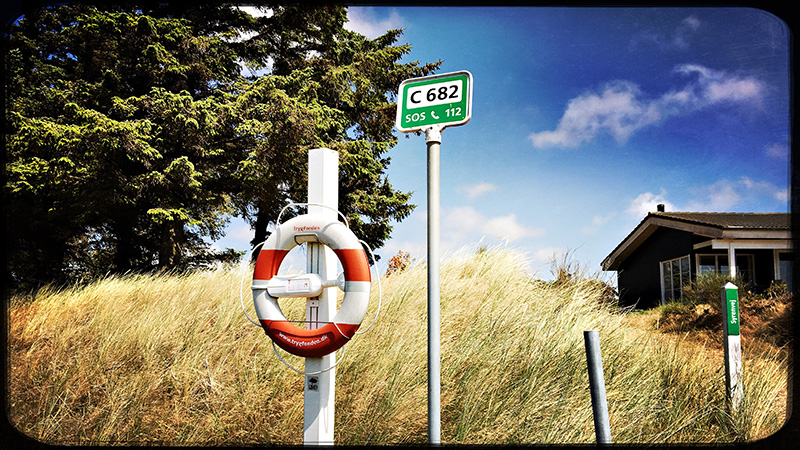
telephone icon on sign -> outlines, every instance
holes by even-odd
[[[431,111],[431,114],[434,119],[439,119],[439,118],[435,113],[435,111]]]

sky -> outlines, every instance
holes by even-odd
[[[467,124],[442,131],[440,185],[441,259],[478,246],[507,246],[525,254],[529,272],[538,278],[551,279],[551,261],[567,255],[584,269],[615,282],[612,273],[601,272],[601,262],[659,202],[669,211],[732,212],[789,212],[790,28],[779,18],[762,10],[746,8],[685,8],[419,7],[350,7],[347,27],[373,39],[390,29],[404,29],[400,42],[414,46],[403,62],[443,60],[439,73],[468,70],[473,76],[472,119]],[[402,250],[421,262],[427,254],[427,153],[424,135],[397,133],[400,142],[389,151],[388,179],[396,190],[412,192],[413,214],[395,226],[390,240],[374,253],[382,256],[377,269],[384,274],[388,260]],[[252,233],[248,225],[235,218],[216,246],[247,250]]]

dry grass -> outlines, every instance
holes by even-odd
[[[38,440],[59,444],[113,444],[142,443],[184,445],[302,444],[302,376],[286,369],[274,355],[269,340],[243,316],[239,303],[239,272],[220,270],[186,275],[109,277],[84,288],[38,292],[34,298],[14,298],[9,306],[9,417],[17,429]],[[442,269],[442,442],[447,443],[594,443],[594,434],[582,331],[599,329],[614,442],[729,442],[750,440],[776,432],[785,418],[786,358],[776,352],[745,361],[745,397],[742,409],[732,416],[725,407],[722,361],[697,356],[697,346],[631,325],[630,318],[599,301],[601,282],[580,275],[561,283],[544,283],[524,275],[524,257],[506,249],[489,249],[448,259]],[[348,344],[337,374],[335,439],[338,444],[423,444],[427,442],[426,305],[426,269],[419,263],[383,279],[383,306],[376,326]],[[289,356],[286,361],[302,368],[302,360]],[[372,300],[369,315],[378,303]]]

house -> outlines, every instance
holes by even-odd
[[[790,213],[733,213],[665,212],[663,205],[658,205],[657,212],[650,212],[639,224],[601,263],[603,270],[616,272],[621,305],[645,309],[682,297],[682,287],[701,274],[708,272],[735,273],[751,284],[755,292],[763,292],[775,280],[783,280],[791,290],[794,257],[790,229]]]

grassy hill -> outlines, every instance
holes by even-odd
[[[757,352],[747,350],[755,337],[744,336],[744,399],[740,410],[732,414],[725,405],[723,360],[713,345],[693,339],[691,330],[663,334],[659,312],[626,315],[603,301],[605,285],[581,274],[553,282],[534,280],[523,273],[524,257],[506,249],[489,249],[449,259],[442,265],[442,442],[446,444],[595,443],[582,331],[599,329],[606,382],[612,439],[616,443],[734,442],[752,440],[772,434],[783,425],[786,413],[786,383],[790,365],[786,353],[771,345],[759,345]],[[36,440],[58,444],[122,444],[141,443],[183,445],[302,444],[303,377],[285,367],[274,354],[269,339],[243,315],[239,301],[241,271],[221,270],[183,275],[110,277],[84,287],[41,291],[32,296],[13,298],[8,307],[8,416],[17,429]],[[426,307],[426,268],[419,263],[382,279],[383,305],[373,329],[350,342],[337,369],[335,438],[337,444],[402,444],[427,442]],[[289,319],[303,317],[303,301],[282,301]],[[247,279],[242,290],[250,316],[254,317]],[[302,359],[282,354],[288,362],[302,369]],[[368,320],[376,309],[378,290],[374,289]]]

